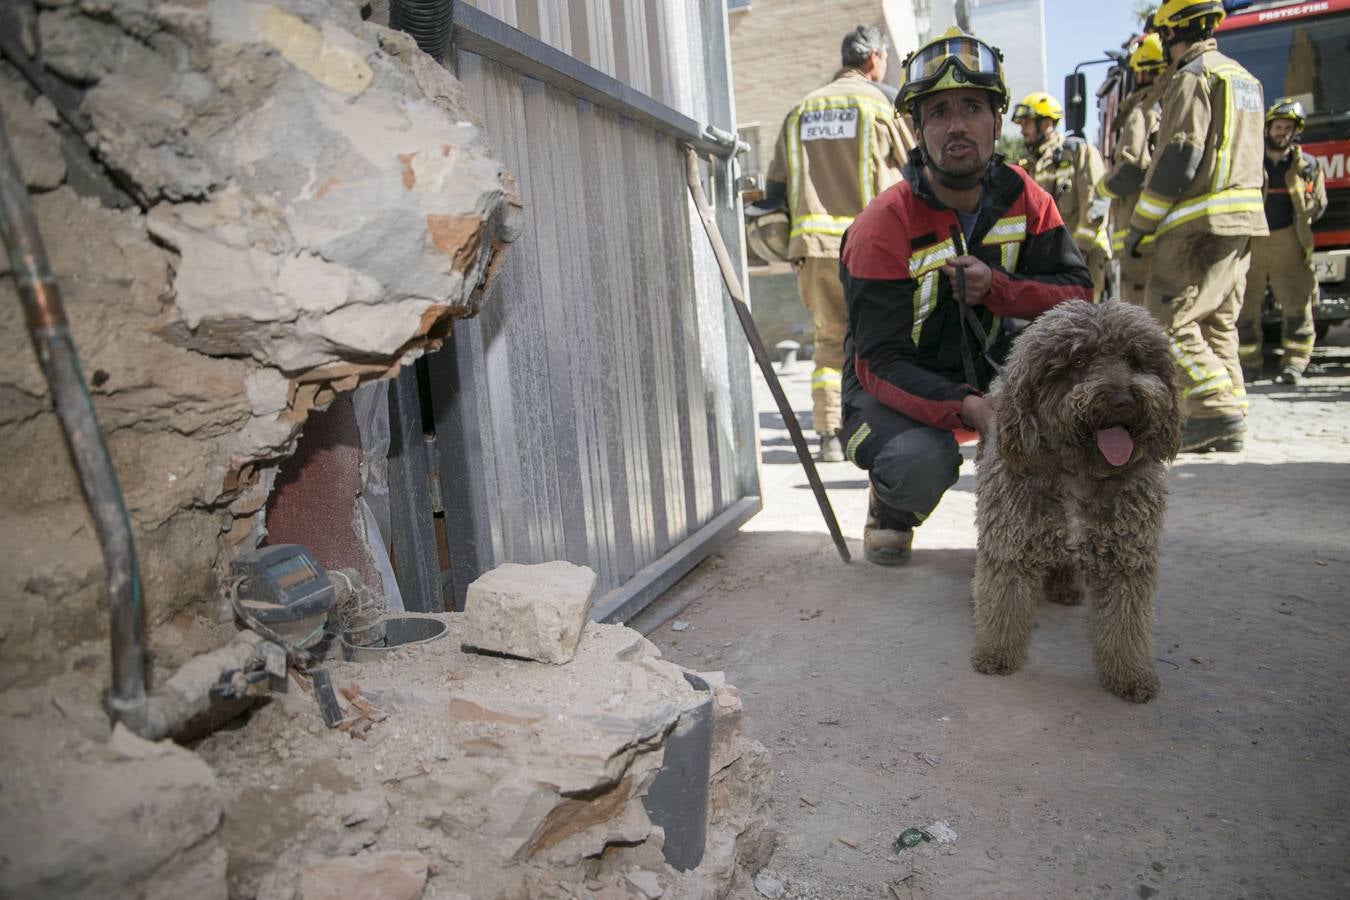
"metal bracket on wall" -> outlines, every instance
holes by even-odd
[[[731,132],[710,125],[701,127],[695,120],[622,82],[460,0],[455,0],[453,12],[452,49],[469,51],[499,63],[530,77],[552,85],[598,106],[639,122],[687,143],[703,155],[727,158],[748,147]]]

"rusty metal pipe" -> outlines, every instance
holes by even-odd
[[[111,716],[139,733],[146,713],[143,619],[140,579],[132,532],[123,497],[74,347],[56,281],[52,275],[8,131],[0,118],[0,236],[8,250],[10,264],[34,348],[44,374],[95,525],[105,563],[111,631],[112,684],[108,704]]]

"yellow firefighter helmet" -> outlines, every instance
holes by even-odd
[[[1216,27],[1224,18],[1226,14],[1221,0],[1163,0],[1154,15],[1153,21],[1158,28],[1182,29],[1195,24],[1207,24],[1211,28]]]
[[[1154,73],[1162,71],[1168,65],[1159,35],[1155,33],[1149,33],[1140,40],[1129,55],[1128,62],[1129,68],[1136,73]]]
[[[1063,117],[1062,104],[1046,92],[1034,92],[1023,98],[1014,108],[1011,121],[1018,123],[1029,118],[1048,118],[1058,123]]]
[[[1300,100],[1285,97],[1277,99],[1268,109],[1264,118],[1266,125],[1278,119],[1290,119],[1294,124],[1296,132],[1303,130],[1306,119],[1306,113],[1303,105]]]

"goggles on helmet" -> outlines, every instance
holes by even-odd
[[[1298,128],[1302,128],[1307,116],[1301,101],[1290,98],[1280,98],[1269,108],[1265,115],[1265,122],[1268,124],[1278,119],[1285,119],[1292,120]]]
[[[904,79],[895,105],[903,110],[922,96],[940,90],[968,87],[998,92],[1006,108],[1007,96],[1002,74],[1001,54],[998,50],[969,35],[950,32],[917,50],[903,61]]]

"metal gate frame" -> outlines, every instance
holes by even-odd
[[[476,359],[467,329],[458,328],[443,350],[403,372],[390,387],[392,444],[390,455],[395,552],[406,608],[433,611],[450,604],[462,610],[468,584],[496,563],[501,544],[501,524],[487,515],[490,486],[485,478],[441,478],[436,486],[436,472],[485,473],[491,465],[474,433],[480,410],[476,380],[483,377],[481,351]],[[735,134],[728,85],[725,97],[711,96],[710,116],[726,122],[719,135],[671,107],[464,3],[454,3],[452,51],[473,54],[695,148],[708,162],[708,180],[717,186],[719,227],[729,236],[740,236],[740,210],[733,187],[734,162],[727,156],[736,149],[723,136]],[[740,397],[728,387],[738,450],[729,461],[736,484],[753,487],[662,554],[606,591],[596,602],[591,616],[604,622],[630,619],[732,535],[760,509],[758,448],[749,383],[749,354],[732,312],[723,299],[729,380],[744,387]],[[726,35],[703,32],[704,47],[726,58]],[[432,515],[444,510],[444,536],[437,535]],[[443,554],[448,556],[449,584],[440,584]],[[439,441],[424,424],[433,418]],[[742,262],[744,279],[744,248],[735,240]],[[432,383],[441,399],[432,404]],[[703,239],[701,232],[690,232],[689,240]]]

